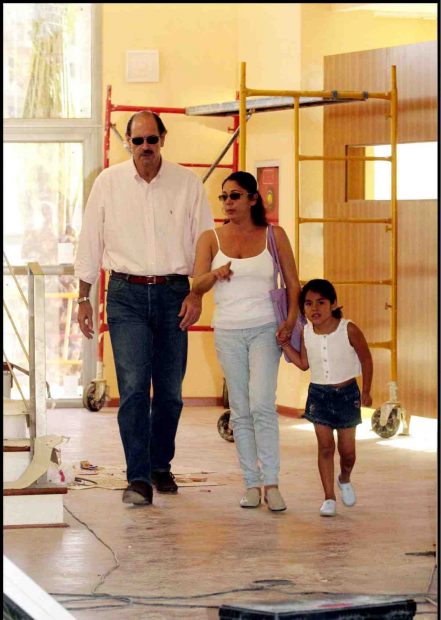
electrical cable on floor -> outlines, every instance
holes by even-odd
[[[115,565],[104,574],[89,594],[57,593],[50,593],[54,597],[70,597],[66,600],[59,602],[68,610],[90,610],[114,608],[124,608],[136,605],[154,607],[193,608],[204,609],[219,609],[219,605],[190,605],[171,603],[171,601],[185,600],[192,600],[245,592],[260,592],[265,591],[278,592],[285,595],[296,596],[326,595],[335,596],[372,596],[372,594],[339,593],[326,591],[311,591],[291,592],[275,587],[285,585],[282,580],[274,580],[273,584],[268,580],[261,580],[262,584],[246,588],[240,588],[203,594],[170,597],[166,596],[154,596],[148,597],[135,595],[131,596],[114,595],[105,593],[97,594],[96,589],[101,586],[109,575],[119,567],[120,563],[114,551],[106,542],[101,539],[89,525],[78,517],[64,505],[65,510],[77,521],[86,527],[97,540],[110,550],[114,559]],[[432,605],[438,607],[437,602],[428,596],[429,592],[421,593],[390,594],[386,596],[401,596],[414,599],[420,598],[424,600],[414,601],[419,605]],[[100,605],[85,607],[68,607],[67,604],[95,601],[99,601],[102,599],[122,603],[122,605]],[[437,615],[437,611],[416,611],[415,615],[423,614],[432,615]],[[290,580],[286,580],[286,585],[291,584]],[[162,604],[158,601],[170,601]]]
[[[65,506],[64,505],[64,509],[75,519],[80,523],[86,527],[98,541],[102,543],[105,547],[109,549],[114,559],[115,565],[104,574],[100,576],[100,580],[91,591],[91,595],[95,595],[97,588],[101,586],[109,575],[120,566],[120,564],[116,555],[112,548],[95,533],[93,529],[89,527],[89,525],[80,519]]]
[[[149,597],[135,596],[124,596],[107,594],[77,595],[70,593],[50,593],[56,598],[61,599],[67,596],[68,600],[58,600],[68,610],[76,611],[116,608],[126,608],[131,606],[162,607],[197,609],[219,609],[219,605],[196,605],[177,603],[171,601],[191,600],[241,592],[263,591],[276,592],[297,597],[326,595],[337,596],[372,596],[372,594],[346,593],[340,593],[324,591],[305,591],[289,592],[266,586],[255,588],[239,588],[218,592],[194,595],[169,597],[165,596],[153,596]],[[426,593],[416,593],[392,594],[388,593],[387,596],[405,597],[414,599],[417,605],[437,604],[432,601],[428,602]],[[91,605],[83,607],[78,605],[79,603],[104,600],[124,603],[120,605]],[[437,611],[418,611],[414,614],[437,615]],[[76,606],[67,606],[72,603],[77,603]]]

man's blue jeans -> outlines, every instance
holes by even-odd
[[[170,471],[170,463],[175,453],[175,437],[182,408],[182,382],[186,371],[188,334],[178,327],[181,320],[178,316],[183,300],[189,292],[188,280],[175,281],[165,284],[148,285],[132,284],[124,280],[110,277],[107,295],[107,319],[114,357],[120,400],[118,422],[127,465],[127,481],[141,480],[151,484],[151,471]],[[152,385],[153,389],[152,399],[150,393]]]

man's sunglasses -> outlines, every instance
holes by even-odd
[[[159,142],[160,137],[155,135],[150,135],[146,137],[139,137],[131,138],[131,142],[135,145],[138,146],[142,145],[145,141],[149,144],[151,145],[156,144]]]
[[[224,202],[229,198],[234,201],[238,200],[242,195],[252,196],[255,194],[251,192],[249,193],[245,192],[231,191],[229,195],[225,193],[218,196],[218,199],[222,202]]]

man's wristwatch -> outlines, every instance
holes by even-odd
[[[81,297],[76,300],[78,304],[80,304],[82,303],[90,300],[90,297],[86,296],[82,297]]]

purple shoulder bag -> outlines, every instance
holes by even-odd
[[[287,292],[279,259],[272,225],[268,223],[268,240],[269,250],[273,259],[274,271],[274,288],[269,291],[273,305],[278,325],[287,320],[288,313]],[[292,331],[291,340],[291,344],[296,351],[300,352],[301,344],[301,334],[306,323],[306,319],[299,311],[295,325]],[[290,361],[285,354],[286,361]]]

